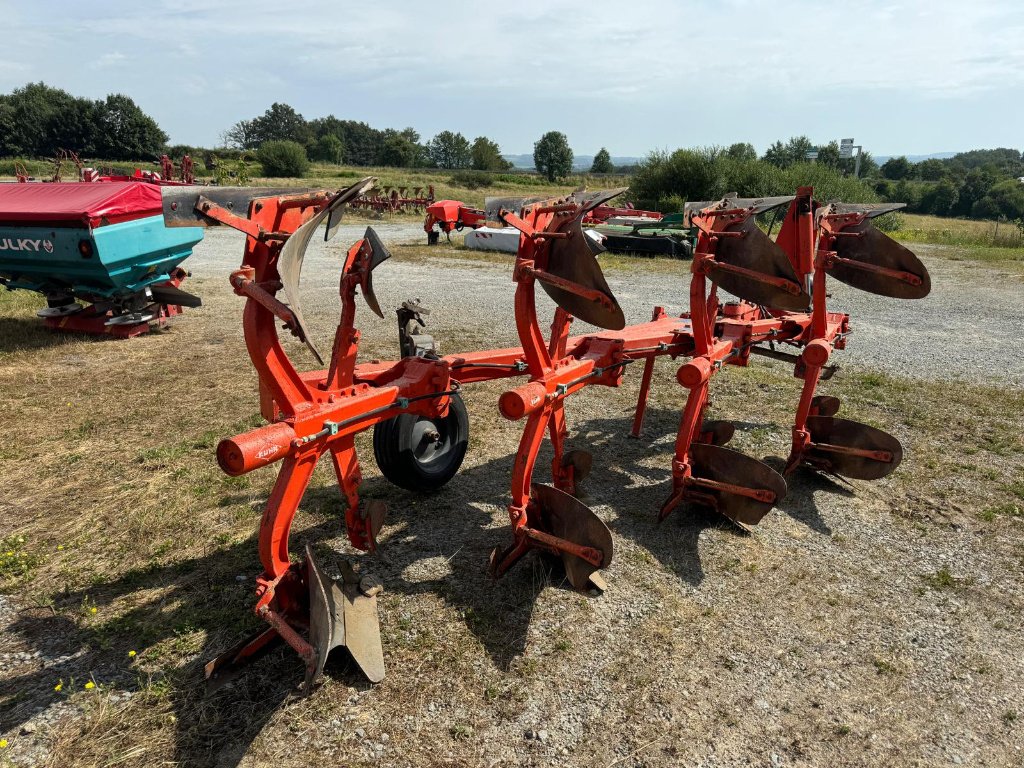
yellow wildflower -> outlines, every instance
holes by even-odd
[[[8,745],[8,741],[5,739],[0,739],[0,749],[5,749]]]
[[[60,681],[54,686],[54,690],[58,692],[62,690],[63,685],[62,681]]]
[[[134,658],[137,654],[138,653],[134,650],[129,650],[128,653],[129,658]]]
[[[57,548],[59,551],[64,549],[64,545],[58,545]]]
[[[85,683],[84,688],[87,690],[92,690],[95,686],[95,685],[92,681],[88,681],[90,682]]]
[[[97,613],[97,609],[95,606],[90,608],[90,613],[94,615]]]

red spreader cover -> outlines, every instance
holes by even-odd
[[[141,182],[97,182],[93,183],[34,183],[0,184],[0,224],[20,224],[93,227],[160,214],[162,210],[161,193],[159,186]]]

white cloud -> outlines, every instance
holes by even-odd
[[[788,133],[838,130],[831,123],[886,103],[946,102],[991,103],[983,126],[1021,100],[1024,83],[1024,5],[1012,0],[866,1],[828,5],[800,0],[689,2],[597,0],[587,3],[554,0],[485,5],[467,0],[428,4],[407,0],[370,4],[307,0],[289,4],[260,0],[226,6],[202,0],[169,0],[82,5],[71,1],[14,6],[0,1],[9,58],[25,64],[19,68],[0,67],[0,92],[38,78],[90,96],[124,90],[153,111],[177,139],[211,141],[233,121],[259,113],[274,100],[290,102],[310,117],[330,112],[383,125],[414,125],[427,135],[443,127],[494,134],[511,150],[527,149],[539,126],[557,127],[600,146],[602,131],[629,132],[632,153],[648,147],[753,138],[788,119]],[[502,109],[478,110],[473,104],[484,94],[500,94]],[[910,122],[895,144],[913,148]],[[631,127],[630,117],[642,115],[645,122]],[[951,114],[951,126],[970,117]],[[217,125],[197,125],[197,114]]]

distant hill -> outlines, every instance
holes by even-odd
[[[512,163],[515,168],[530,169],[534,169],[533,153],[529,154],[508,154],[502,155],[505,159]],[[593,155],[578,155],[574,153],[574,169],[579,170],[589,170],[593,162]],[[620,156],[612,156],[611,160],[614,166],[623,166],[636,165],[644,159],[640,157]]]
[[[947,159],[955,156],[958,152],[942,152],[923,155],[906,155],[907,159],[912,163],[918,163],[930,159]],[[899,157],[890,155],[879,155],[874,158],[880,165],[893,157]]]

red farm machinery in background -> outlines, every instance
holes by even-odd
[[[428,245],[437,245],[442,231],[450,242],[451,231],[461,232],[465,227],[475,228],[484,226],[486,219],[484,211],[467,206],[459,201],[453,200],[441,200],[427,206],[423,230],[427,233]]]
[[[348,203],[351,207],[371,210],[379,214],[414,213],[420,213],[435,202],[435,195],[433,185],[426,187],[394,187],[386,186],[379,192],[368,191],[360,195]]]
[[[341,315],[325,367],[304,320],[298,282],[306,248],[319,226],[329,238],[336,232],[343,206],[370,191],[373,178],[336,193],[263,191],[227,188],[162,190],[168,226],[227,225],[247,234],[242,266],[230,277],[234,291],[246,301],[242,329],[260,384],[260,409],[268,424],[220,442],[216,458],[225,472],[236,476],[278,462],[281,466],[261,522],[258,549],[264,572],[257,582],[255,610],[265,626],[206,666],[208,680],[218,685],[276,644],[287,643],[306,662],[306,692],[315,687],[330,649],[344,645],[371,682],[385,675],[375,597],[382,586],[344,561],[339,582],[331,581],[309,547],[295,560],[289,549],[290,525],[320,457],[329,456],[347,507],[344,526],[354,550],[375,552],[387,509],[381,501],[362,502],[355,435],[372,428],[377,464],[387,479],[411,491],[436,491],[455,476],[465,455],[468,424],[462,393],[475,382],[507,378],[523,379],[499,397],[502,416],[525,424],[512,464],[511,541],[491,554],[490,573],[499,577],[533,549],[560,557],[571,586],[594,594],[607,587],[598,572],[612,561],[613,537],[603,520],[577,498],[578,486],[598,462],[585,445],[570,447],[566,401],[590,385],[618,387],[631,363],[642,362],[641,388],[631,433],[639,437],[657,356],[684,359],[674,378],[686,391],[671,463],[671,491],[656,513],[663,519],[684,502],[709,507],[743,529],[755,525],[788,491],[783,473],[726,446],[734,431],[732,423],[705,419],[714,375],[727,365],[746,367],[754,353],[791,361],[800,382],[786,474],[802,465],[850,478],[878,479],[898,467],[902,453],[898,440],[875,428],[838,417],[839,400],[818,392],[819,383],[829,377],[831,352],[844,347],[851,329],[849,315],[827,310],[827,280],[831,278],[882,296],[921,298],[929,289],[928,273],[912,253],[873,227],[872,218],[898,206],[819,205],[806,187],[792,197],[761,199],[729,198],[703,205],[692,217],[699,234],[689,285],[688,311],[676,317],[655,306],[651,321],[629,326],[596,258],[602,247],[583,234],[582,221],[623,190],[538,201],[489,200],[484,217],[518,229],[521,240],[513,269],[515,322],[521,346],[438,356],[428,335],[416,335],[421,307],[406,304],[399,311],[403,357],[397,361],[358,362],[360,333],[354,324],[357,290],[376,315],[383,316],[373,290],[373,271],[390,256],[371,228],[346,251],[340,274]],[[322,368],[301,372],[278,337],[279,325],[306,344]],[[756,216],[785,206],[784,224],[775,242],[757,227]],[[557,304],[549,335],[543,334],[535,300],[538,286]],[[553,450],[549,485],[534,477],[545,434]],[[574,337],[569,330],[575,317],[600,329]],[[420,436],[409,451],[411,429]]]

